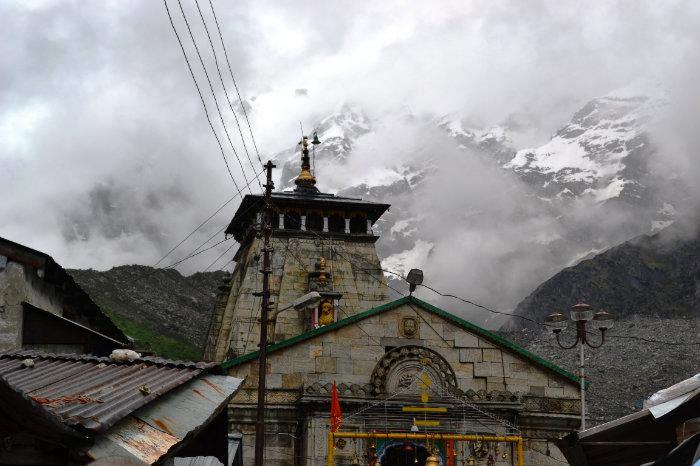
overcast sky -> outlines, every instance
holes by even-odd
[[[262,159],[297,142],[300,121],[308,127],[346,102],[358,103],[372,118],[404,108],[417,115],[444,115],[455,111],[482,128],[521,114],[537,129],[528,144],[541,144],[586,101],[642,78],[685,92],[696,87],[700,22],[700,2],[654,1],[532,1],[379,2],[213,1],[242,97],[249,100],[251,122]],[[0,236],[49,252],[65,267],[105,269],[125,263],[152,264],[235,192],[162,2],[117,0],[112,2],[8,1],[0,3],[0,167]],[[212,53],[194,0],[181,1],[249,178],[252,173],[216,74]],[[239,186],[246,184],[218,122],[217,112],[177,1],[167,2]],[[693,151],[697,95],[694,91],[680,106],[689,139],[672,138],[682,152]],[[182,250],[183,255],[224,225],[236,209],[236,200]],[[208,0],[198,0],[221,61],[223,56]],[[205,268],[218,254],[219,249],[182,264],[184,273]],[[223,74],[231,93],[230,75]]]

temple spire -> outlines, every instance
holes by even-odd
[[[296,187],[295,191],[300,192],[313,193],[317,193],[318,189],[315,187],[316,181],[315,177],[311,172],[309,153],[308,147],[309,143],[307,136],[303,136],[301,142],[302,148],[301,171],[295,181]]]

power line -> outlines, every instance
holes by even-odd
[[[218,32],[220,38],[226,61],[234,87],[238,96],[242,111],[247,124],[257,157],[261,165],[263,164],[258,149],[253,133],[244,103],[232,71],[231,65],[228,57],[227,50],[215,11],[212,1],[209,0],[210,7],[213,15]]]
[[[235,246],[235,243],[230,246],[221,254],[210,264],[201,272],[206,272],[227,253]]]
[[[456,295],[441,292],[430,286],[425,284],[421,284],[421,286],[441,296],[453,298],[476,307],[487,311],[495,314],[504,315],[511,317],[517,317],[528,321],[533,323],[537,325],[545,325],[540,322],[525,316],[514,314],[502,311],[495,310],[488,307],[480,304],[468,299],[466,299]]]
[[[224,132],[230,144],[236,158],[241,168],[244,179],[247,183],[248,180],[241,160],[234,146],[218,103],[214,89],[203,59],[198,47],[182,5],[181,0],[177,0],[178,4],[197,55],[201,64],[211,92]],[[248,184],[248,188],[251,194],[253,193]]]
[[[380,342],[370,335],[359,323],[360,322],[355,322],[355,325],[374,343],[378,346],[381,346]],[[297,254],[296,254],[290,250],[289,252],[294,258],[302,267],[307,267],[303,260],[299,258]],[[351,317],[341,306],[337,305],[336,308],[343,313],[347,317]]]
[[[210,220],[216,215],[227,205],[231,202],[242,193],[239,192],[235,194],[226,201],[215,211],[206,219],[202,222],[193,230],[182,239],[179,243],[174,246],[162,257],[154,264],[153,263],[152,267],[156,267],[160,263],[179,247],[196,232],[206,224]],[[261,173],[265,170],[263,170],[258,173]]]
[[[208,248],[202,250],[187,256],[163,268],[164,269],[172,268],[177,265],[191,258],[210,250],[223,243],[232,239],[232,237],[228,237],[223,240],[216,243]],[[158,270],[160,269],[155,269]]]
[[[525,316],[496,310],[462,297],[455,295],[441,292],[434,288],[423,283],[422,286],[432,291],[441,296],[453,298],[487,311],[492,313],[497,314],[520,318],[526,320],[546,329],[551,328],[546,324]],[[691,346],[700,345],[700,342],[674,342],[658,340],[630,335],[606,335],[606,338],[630,339],[644,341],[650,343],[663,344],[677,346]],[[384,269],[380,270],[403,278],[403,276],[396,272]],[[358,270],[363,271],[376,279],[372,274],[372,270],[368,270],[356,267]],[[394,288],[387,284],[388,287],[402,296],[406,295],[400,292]],[[353,266],[357,266],[349,257],[345,257]],[[312,231],[313,234],[318,234]],[[342,248],[340,245],[337,246]]]
[[[190,255],[198,251],[210,241],[219,234],[226,229],[227,225],[225,223],[223,227],[222,227],[214,233],[209,237],[202,243],[194,249],[190,251],[187,255]]]
[[[195,3],[204,27],[214,58],[217,71],[223,90],[231,111],[234,117],[241,139],[244,150],[254,173],[255,173],[255,166],[252,161],[246,145],[244,136],[240,126],[239,121],[228,94],[221,72],[216,52],[210,33],[199,4],[199,0],[195,0]],[[262,185],[257,174],[256,173],[256,178],[261,189],[262,189]]]
[[[226,224],[225,226],[221,228],[206,240],[198,246],[193,250],[184,258],[176,263],[164,268],[169,268],[197,255],[202,252],[212,249],[213,248],[209,248],[202,251],[198,250],[205,245],[214,237],[226,228]],[[239,212],[241,216],[258,206],[254,203],[251,203],[245,210]],[[231,236],[223,241],[233,238]],[[216,244],[222,244],[221,243]]]
[[[220,149],[221,154],[231,179],[239,195],[241,195],[241,191],[238,186],[232,173],[221,142],[215,129],[212,122],[201,91],[188,58],[184,47],[176,28],[167,4],[167,0],[163,0],[169,20],[179,44],[198,93],[204,109],[205,115],[214,136]]]
[[[344,256],[336,251],[334,252],[341,257],[345,257],[345,259],[353,265],[353,267],[366,273],[374,279],[385,285],[401,296],[405,296],[403,293],[387,284],[383,281],[364,269],[356,267],[356,264],[349,258]],[[450,344],[445,339],[417,310],[408,302],[409,306],[414,312],[432,331],[449,347]],[[323,238],[318,233],[312,230],[307,230],[318,237],[323,242]],[[366,334],[370,336],[356,321],[355,325]],[[303,262],[296,256],[295,257],[299,263],[304,266]],[[329,245],[329,250],[333,252],[334,248],[333,245]],[[335,245],[346,251],[340,245]]]

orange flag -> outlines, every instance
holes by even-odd
[[[331,432],[337,432],[342,422],[342,414],[335,380],[332,385],[331,398],[331,409],[330,413],[331,423]]]

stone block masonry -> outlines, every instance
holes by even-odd
[[[301,450],[308,458],[308,462],[299,464],[322,464],[326,446],[325,442],[328,426],[328,391],[308,392],[315,387],[326,387],[335,382],[339,385],[366,387],[379,364],[383,362],[388,350],[384,343],[391,342],[390,348],[414,345],[415,341],[399,334],[401,320],[409,316],[417,317],[421,344],[415,346],[436,352],[454,372],[456,385],[463,392],[475,393],[508,391],[516,396],[518,400],[533,399],[529,404],[503,407],[517,410],[517,419],[522,423],[525,434],[533,438],[554,438],[576,424],[575,410],[579,395],[575,383],[504,347],[487,340],[482,336],[458,327],[449,322],[430,319],[436,315],[415,306],[402,306],[367,318],[357,323],[314,337],[269,354],[268,395],[271,400],[291,396],[288,408],[303,405],[306,418],[300,419],[295,435],[300,439],[288,445],[275,445],[274,456],[279,462],[284,457],[291,458]],[[232,402],[238,411],[233,411],[231,429],[246,434],[246,421],[240,413],[247,395],[239,392]],[[255,360],[231,368],[231,375],[247,378],[250,394],[255,389]],[[287,411],[277,411],[279,405],[271,402],[271,417],[267,428],[270,433],[290,429],[281,416]],[[547,432],[528,432],[527,422],[540,425],[546,418]],[[350,396],[354,404],[360,402],[348,394],[340,394],[345,413],[352,413],[343,396]],[[547,406],[568,406],[560,412],[550,412],[540,409]],[[393,369],[390,365],[383,369],[389,378]],[[366,403],[377,402],[369,393]],[[369,337],[360,329],[360,325],[373,336]],[[447,340],[441,332],[451,335],[453,339]]]
[[[380,305],[388,301],[388,290],[373,241],[343,241],[337,237],[333,239],[333,246],[339,253],[331,253],[330,241],[312,237],[297,237],[288,235],[274,237],[271,280],[272,310],[281,309],[309,291],[309,275],[316,270],[316,263],[321,256],[325,256],[327,271],[332,283],[332,290],[342,294],[336,314],[341,319]],[[253,295],[261,289],[260,263],[256,259],[262,245],[262,239],[253,238],[250,244],[241,250],[237,266],[231,280],[232,285],[224,299],[225,305],[217,304],[206,351],[207,359],[220,361],[231,355],[242,355],[257,349],[259,326],[256,320],[259,315],[260,298]],[[310,310],[289,310],[280,314],[276,322],[274,340],[280,341],[305,332],[310,329]]]

